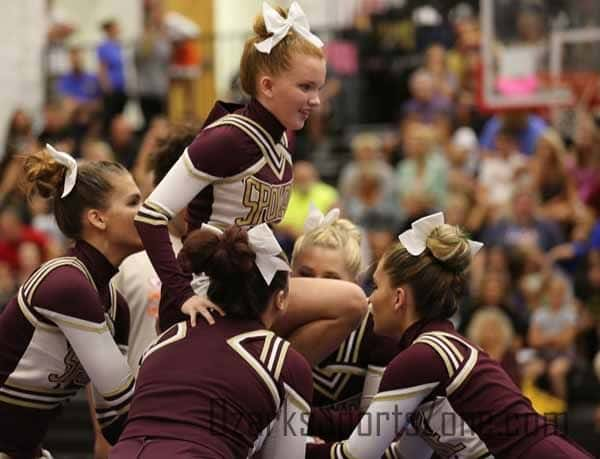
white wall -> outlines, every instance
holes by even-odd
[[[42,66],[42,52],[46,27],[45,22],[45,0],[2,1],[2,8],[0,16],[0,61],[2,65],[0,69],[0,158],[4,153],[4,147],[5,137],[11,115],[15,109],[21,107],[33,114],[39,113],[41,108],[43,92]]]
[[[217,96],[222,97],[226,92],[232,77],[238,70],[244,42],[251,32],[254,19],[256,15],[261,13],[262,0],[216,0],[214,4],[214,26],[216,38],[214,60]],[[307,15],[313,29],[337,28],[351,23],[355,11],[361,0],[299,0],[300,5]],[[269,0],[269,4],[289,7],[291,0]]]

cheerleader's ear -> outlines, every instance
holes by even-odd
[[[273,86],[274,82],[272,77],[268,75],[264,74],[259,77],[258,83],[258,93],[269,99],[273,98]]]

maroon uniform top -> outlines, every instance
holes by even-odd
[[[488,457],[517,458],[529,448],[549,435],[556,433],[555,428],[534,411],[530,403],[496,362],[456,332],[449,321],[435,321],[414,323],[404,334],[401,343],[402,350],[386,368],[379,390],[366,414],[348,440],[334,445],[317,445],[310,448],[309,457],[344,458],[358,457],[365,459],[381,457],[392,441],[409,426],[427,446],[443,457]],[[402,448],[402,438],[397,452],[407,454]],[[406,457],[418,457],[415,453]]]
[[[218,317],[215,325],[200,323],[193,329],[185,322],[177,323],[161,335],[144,356],[128,421],[120,440],[143,437],[176,439],[194,443],[198,454],[217,458],[232,458],[247,457],[263,447],[289,451],[286,457],[304,457],[304,442],[300,426],[296,432],[280,432],[274,424],[284,402],[288,402],[286,418],[298,407],[293,419],[307,423],[312,395],[311,370],[305,359],[290,346],[288,342],[276,336],[256,321]]]
[[[263,223],[277,223],[282,219],[287,207],[292,183],[292,162],[283,125],[254,98],[247,106],[218,102],[211,111],[204,127],[192,144],[184,151],[181,157],[144,203],[136,217],[136,225],[152,263],[162,282],[162,291],[159,315],[160,326],[162,330],[186,318],[180,314],[180,306],[195,293],[190,285],[191,276],[183,273],[176,261],[170,242],[166,225],[169,220],[182,209],[187,208],[187,219],[190,231],[197,229],[205,222],[223,229],[233,224],[245,227],[251,227]]]
[[[80,240],[67,256],[54,259],[44,264],[30,276],[0,315],[0,434],[0,453],[26,458],[35,456],[50,424],[66,402],[91,380],[94,385],[98,420],[105,436],[111,443],[116,441],[123,427],[133,392],[134,381],[125,358],[121,353],[126,348],[129,325],[129,312],[125,302],[109,283],[116,270],[102,254],[89,244]]]
[[[399,351],[397,343],[392,339],[374,334],[372,314],[369,312],[363,319],[358,328],[351,333],[347,339],[343,341],[340,347],[319,364],[313,367],[313,377],[314,391],[313,406],[324,406],[347,401],[353,403],[363,392],[366,376],[373,371],[383,373],[383,370],[396,355]]]

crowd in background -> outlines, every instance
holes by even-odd
[[[600,404],[600,124],[588,106],[577,109],[572,136],[554,130],[545,111],[482,113],[476,104],[480,41],[479,18],[473,5],[443,12],[441,23],[418,25],[409,1],[405,9],[378,11],[358,16],[353,27],[335,34],[327,44],[329,79],[323,91],[321,110],[296,137],[295,180],[287,215],[276,230],[283,246],[289,249],[301,232],[311,202],[323,211],[339,206],[341,213],[361,227],[364,235],[365,289],[369,289],[369,270],[400,232],[416,219],[437,210],[444,211],[448,223],[462,225],[473,238],[486,244],[471,273],[470,290],[455,321],[458,328],[503,364],[541,412],[564,412],[567,403]],[[19,109],[14,112],[0,166],[0,309],[41,262],[63,253],[68,244],[56,226],[47,202],[37,198],[27,203],[19,189],[23,157],[48,143],[81,159],[116,159],[132,170],[142,189],[149,190],[148,159],[156,144],[169,128],[166,118],[168,92],[173,76],[169,71],[174,45],[158,2],[147,2],[145,28],[135,47],[133,62],[125,62],[116,19],[102,24],[106,39],[97,47],[98,73],[86,72],[79,47],[69,49],[70,71],[52,78],[41,129],[35,129],[31,114]],[[144,121],[137,127],[122,113],[128,98],[125,65],[137,66],[137,99]],[[240,98],[233,79],[231,98]]]

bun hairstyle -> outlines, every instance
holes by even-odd
[[[267,39],[272,34],[267,31],[263,15],[259,14],[255,19],[253,29],[254,35],[246,40],[240,63],[240,83],[243,91],[252,97],[256,97],[257,89],[257,77],[261,74],[267,74],[271,76],[276,76],[290,68],[292,56],[296,54],[302,54],[324,59],[325,55],[322,49],[315,46],[291,29],[285,38],[274,47],[269,54],[261,53],[255,48],[255,44]],[[281,17],[287,18],[287,10],[281,7],[275,7]]]
[[[58,225],[67,238],[78,239],[82,238],[82,216],[85,209],[104,209],[108,207],[110,195],[114,188],[111,179],[113,175],[130,173],[121,164],[110,161],[89,161],[78,164],[77,179],[73,189],[66,197],[61,198],[63,190],[67,168],[53,159],[45,149],[25,157],[24,163],[24,174],[23,187],[28,198],[36,195],[52,200],[53,211]]]
[[[467,281],[466,277],[471,259],[471,252],[467,236],[459,227],[447,224],[443,224],[435,228],[426,240],[426,249],[421,255],[413,256],[407,251],[401,243],[397,243],[386,252],[383,258],[383,269],[389,277],[391,285],[396,287],[407,283],[412,287],[418,314],[421,319],[448,319],[457,311],[460,300],[466,290]]]
[[[337,219],[333,223],[317,227],[300,236],[296,241],[293,249],[291,265],[294,266],[300,253],[311,247],[319,247],[343,251],[344,262],[345,268],[356,280],[362,268],[361,240],[362,238],[360,230],[350,221],[346,219]]]
[[[222,235],[218,235],[211,231],[203,229],[196,230],[189,234],[180,253],[179,258],[182,268],[186,271],[198,274],[206,273],[210,279],[208,294],[209,299],[220,306],[230,316],[251,319],[258,319],[265,310],[272,295],[281,290],[287,291],[288,285],[288,273],[283,271],[277,271],[270,285],[266,283],[255,263],[256,256],[249,244],[247,231],[234,225],[226,229]]]

